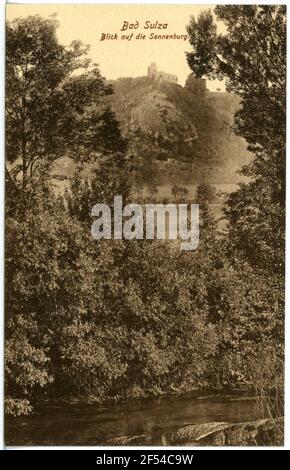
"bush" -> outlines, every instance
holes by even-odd
[[[9,397],[7,397],[4,402],[5,414],[14,416],[25,415],[30,414],[33,409],[28,400],[26,399],[16,399]]]

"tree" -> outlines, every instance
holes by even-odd
[[[212,186],[206,183],[202,183],[197,187],[196,196],[196,203],[198,203],[199,204],[201,208],[205,207],[209,204],[212,203],[215,196],[215,188]]]
[[[172,194],[175,198],[179,198],[181,201],[185,200],[186,196],[188,195],[189,191],[186,187],[182,187],[180,186],[174,185],[171,190]]]
[[[61,156],[68,154],[79,159],[88,157],[93,153],[102,152],[122,151],[126,144],[121,138],[119,129],[113,114],[103,102],[103,97],[111,93],[111,88],[100,74],[98,67],[86,58],[88,47],[83,45],[78,41],[73,41],[69,47],[59,45],[56,34],[57,23],[55,19],[44,19],[38,16],[31,16],[23,19],[19,19],[7,24],[6,97],[6,133],[7,177],[16,190],[25,190],[36,168],[42,165],[48,165]]]
[[[281,151],[284,145],[285,138],[286,48],[286,5],[267,5],[225,6],[219,5],[214,10],[217,20],[223,22],[227,32],[223,34],[217,34],[217,26],[210,11],[203,11],[196,22],[193,16],[188,27],[189,38],[193,51],[187,54],[187,60],[196,77],[203,77],[225,79],[227,90],[238,94],[241,98],[241,107],[236,116],[236,130],[241,135],[251,144],[266,149],[271,144],[279,145]],[[282,159],[282,153],[278,156]]]
[[[8,411],[14,414],[30,411],[29,401],[44,394],[54,381],[58,384],[61,376],[61,351],[62,333],[69,322],[77,322],[83,308],[93,309],[92,304],[84,306],[84,296],[90,297],[87,287],[91,288],[90,275],[94,264],[90,258],[92,243],[90,233],[76,217],[72,220],[59,198],[54,194],[51,167],[53,161],[66,154],[82,163],[94,161],[104,156],[107,167],[116,168],[123,162],[127,143],[122,137],[113,113],[102,100],[111,90],[95,65],[89,63],[85,56],[87,49],[75,40],[69,48],[58,44],[56,34],[57,22],[53,19],[46,20],[37,16],[17,20],[7,26],[7,78],[6,127],[7,156],[6,173],[7,192],[6,247],[6,324],[5,339],[6,343],[5,362],[6,391]],[[92,206],[81,209],[89,212]]]
[[[217,20],[223,22],[226,29],[225,34],[218,34],[214,17],[210,11],[203,12],[197,21],[192,17],[188,30],[193,51],[187,54],[188,63],[197,77],[206,76],[210,78],[225,78],[227,90],[236,93],[241,98],[240,107],[235,117],[235,132],[244,137],[254,155],[253,163],[244,168],[243,172],[248,178],[249,184],[243,184],[239,190],[228,198],[226,206],[226,215],[230,223],[229,239],[237,250],[241,249],[243,254],[253,266],[282,273],[284,264],[285,193],[285,156],[286,68],[286,6],[259,5],[235,6],[218,6],[214,9]],[[275,241],[273,234],[278,232],[279,236]]]
[[[114,201],[114,196],[123,196],[123,205],[126,205],[130,194],[131,194],[130,177],[131,164],[126,155],[119,153],[108,156],[99,162],[98,168],[93,168],[88,175],[84,175],[84,165],[82,163],[70,180],[69,188],[65,195],[69,212],[72,216],[77,218],[82,223],[90,227],[92,223],[91,211],[94,205],[98,203],[108,204],[112,208]]]
[[[225,237],[219,241],[229,264],[226,290],[220,276],[216,276],[217,285],[210,294],[223,317],[220,327],[220,345],[218,370],[235,377],[235,381],[242,379],[253,384],[254,378],[250,368],[259,370],[269,378],[267,387],[274,385],[272,372],[268,371],[267,351],[271,351],[276,363],[283,363],[284,334],[283,330],[284,300],[285,180],[286,82],[286,6],[274,5],[219,6],[214,9],[216,19],[224,24],[224,33],[219,33],[213,14],[209,11],[202,12],[197,21],[192,17],[188,29],[192,51],[187,54],[187,61],[196,77],[225,79],[227,90],[240,96],[240,107],[235,116],[235,132],[245,138],[253,155],[253,162],[241,169],[247,179],[237,190],[227,196],[224,210],[228,223]],[[278,381],[283,389],[283,371],[280,367]],[[230,301],[231,291],[234,296]]]
[[[197,188],[195,198],[195,203],[199,205],[199,218],[200,238],[200,242],[201,246],[208,247],[211,251],[215,245],[215,241],[217,233],[217,222],[214,216],[211,211],[210,204],[213,200],[215,195],[215,188],[209,184],[205,183],[201,183]]]

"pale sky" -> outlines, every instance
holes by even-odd
[[[90,44],[89,57],[100,66],[101,73],[108,79],[115,79],[121,77],[134,77],[146,75],[148,66],[152,62],[156,62],[159,70],[177,75],[179,84],[183,85],[190,72],[185,56],[185,51],[190,51],[191,47],[188,40],[152,40],[148,39],[150,33],[158,34],[168,34],[187,35],[186,26],[191,15],[197,16],[202,10],[214,7],[210,5],[121,5],[117,4],[113,5],[37,5],[7,4],[7,17],[9,21],[19,17],[37,14],[46,17],[55,13],[59,22],[58,34],[59,42],[67,46],[74,40],[80,40],[85,44]],[[145,21],[156,22],[168,25],[167,29],[144,29]],[[134,23],[139,22],[139,28],[121,32],[123,21]],[[119,39],[100,41],[102,33],[117,34]],[[223,85],[216,81],[212,82],[207,81],[207,87],[213,91],[218,87],[223,88]],[[134,35],[131,41],[121,40],[121,35],[130,35],[133,31]],[[136,40],[137,33],[146,34],[147,38],[143,40]]]

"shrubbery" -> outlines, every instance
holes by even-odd
[[[257,360],[257,349],[281,336],[283,328],[282,297],[279,302],[280,286],[240,260],[233,261],[226,255],[227,241],[219,237],[204,201],[201,214],[204,219],[201,230],[201,243],[198,252],[180,252],[172,242],[111,240],[95,242],[91,237],[88,215],[76,209],[91,197],[90,191],[97,191],[106,184],[104,170],[100,169],[92,180],[91,190],[80,191],[82,184],[74,184],[71,189],[69,209],[65,209],[50,191],[46,192],[48,198],[39,205],[37,197],[24,219],[7,218],[7,272],[6,357],[6,393],[21,399],[37,400],[45,397],[68,396],[93,396],[97,400],[168,392],[172,390],[188,390],[193,388],[234,386],[240,384],[251,385],[251,361]]]

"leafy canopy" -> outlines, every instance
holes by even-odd
[[[25,188],[36,169],[57,159],[67,153],[75,158],[81,159],[96,153],[124,150],[126,143],[122,139],[114,115],[103,102],[103,97],[111,93],[111,87],[107,85],[97,66],[86,57],[88,46],[84,46],[77,40],[67,47],[59,44],[56,34],[57,23],[54,18],[44,19],[38,16],[30,16],[26,18],[20,18],[7,25],[6,96],[6,153],[8,162],[6,176],[11,185],[19,189]]]

